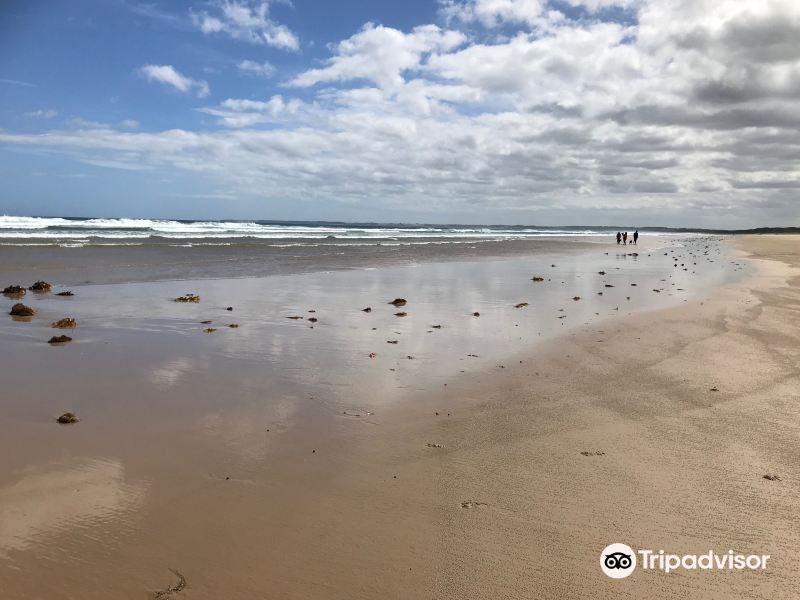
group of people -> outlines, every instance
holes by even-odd
[[[627,245],[628,241],[628,235],[627,231],[625,232],[617,232],[616,237],[617,244],[623,243],[623,245]],[[632,244],[637,244],[639,235],[637,230],[635,230],[632,236]]]

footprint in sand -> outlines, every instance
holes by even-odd
[[[593,451],[582,451],[579,453],[583,456],[601,456],[605,455],[605,452],[597,450]]]
[[[461,501],[460,505],[462,509],[470,509],[477,508],[483,506],[488,506],[488,504],[483,502],[473,501],[466,500],[468,501]]]
[[[341,412],[343,416],[358,418],[364,416],[372,416],[373,414],[372,412],[366,411],[345,410]]]

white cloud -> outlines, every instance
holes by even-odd
[[[614,7],[621,8],[631,8],[644,5],[648,0],[565,0],[570,5],[576,7],[582,7],[586,9],[591,13],[595,13],[601,10]]]
[[[285,119],[297,114],[302,107],[302,102],[295,99],[287,101],[280,95],[274,95],[267,101],[256,101],[245,99],[228,99],[222,102],[218,108],[202,108],[197,111],[219,118],[218,124],[225,127],[236,128],[250,127],[259,124],[276,122],[278,118]]]
[[[558,5],[554,6],[547,0],[439,0],[441,14],[447,21],[459,21],[463,23],[479,23],[485,27],[492,28],[513,24],[524,24],[532,27],[547,28],[555,23],[563,22],[566,18],[559,9]],[[629,8],[643,4],[648,0],[563,0],[568,6],[585,8],[591,14],[612,7]]]
[[[0,78],[0,84],[4,84],[20,86],[25,87],[38,87],[37,85],[29,82],[18,80]]]
[[[465,42],[466,38],[461,32],[444,30],[434,25],[419,26],[407,34],[392,28],[368,23],[358,33],[336,45],[333,56],[323,68],[313,69],[303,72],[289,83],[294,86],[307,87],[323,82],[340,82],[364,78],[385,88],[395,88],[403,84],[405,72],[420,67],[424,58],[432,52],[452,50]]]
[[[239,71],[245,74],[253,75],[263,77],[269,77],[273,75],[275,71],[275,67],[267,61],[261,63],[251,60],[243,60],[238,65]]]
[[[252,43],[266,45],[282,49],[295,51],[299,50],[299,41],[295,33],[286,26],[275,22],[270,16],[270,1],[238,0],[212,0],[210,11],[192,12],[191,17],[196,27],[205,34],[225,34],[235,39]]]
[[[24,116],[33,118],[46,119],[51,119],[57,116],[58,112],[56,110],[48,109],[46,110],[37,110],[31,111],[24,113]]]
[[[131,119],[127,119],[120,122],[119,126],[124,129],[128,129],[132,130],[139,129],[140,124],[137,120]]]
[[[547,0],[440,0],[441,11],[446,19],[454,19],[465,23],[478,22],[487,27],[496,27],[505,23],[526,23],[532,25],[539,24],[546,10]]]
[[[180,16],[167,12],[159,8],[157,4],[153,3],[140,3],[131,2],[124,4],[128,9],[139,16],[161,21],[180,28],[184,24]]]
[[[139,75],[150,82],[155,82],[167,85],[183,93],[187,93],[194,90],[199,98],[205,97],[209,95],[210,90],[207,82],[203,80],[196,80],[181,74],[172,65],[151,65],[143,65],[138,70]]]
[[[639,222],[745,227],[796,218],[800,167],[800,4],[793,0],[747,3],[736,0],[653,0],[612,4],[627,7],[632,16],[622,24],[606,20],[606,0],[581,0],[580,20],[551,17],[552,6],[469,1],[457,5],[472,12],[468,35],[454,17],[448,30],[429,24],[406,31],[370,24],[332,47],[328,61],[293,78],[280,96],[252,99],[233,98],[199,110],[214,123],[202,131],[136,132],[83,122],[37,135],[0,132],[0,142],[63,152],[85,162],[123,168],[178,169],[201,174],[238,193],[291,202],[341,204],[358,211],[408,211],[420,219],[445,220],[472,215],[471,221],[610,222],[634,213]],[[537,15],[548,15],[544,27],[536,25]]]

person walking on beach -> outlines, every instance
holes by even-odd
[[[621,242],[621,238],[622,238],[621,232],[618,231],[616,234],[616,240],[618,246]]]
[[[633,243],[636,245],[638,242],[639,233],[638,235],[638,229],[634,231],[633,238]]]
[[[623,239],[623,245],[627,245],[627,231],[625,233],[624,231],[622,235]]]

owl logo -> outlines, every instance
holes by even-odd
[[[632,555],[621,552],[616,552],[605,555],[604,560],[605,566],[610,569],[629,569],[632,563]]]
[[[610,578],[621,579],[629,576],[635,570],[636,564],[636,555],[632,548],[625,544],[615,543],[608,546],[601,552],[600,561],[601,570]]]

